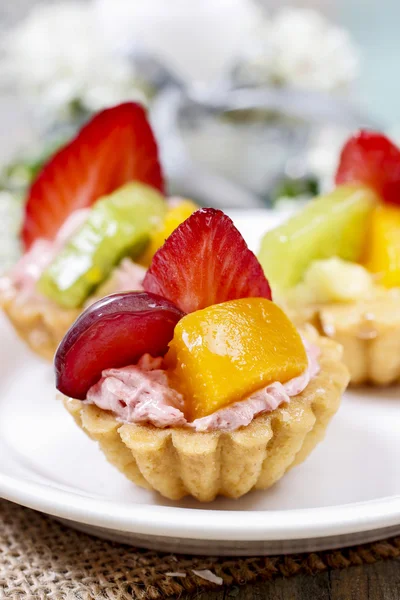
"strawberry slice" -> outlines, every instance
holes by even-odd
[[[361,131],[349,139],[342,149],[335,179],[336,184],[359,182],[367,185],[374,189],[386,203],[400,205],[400,149],[385,136],[379,133],[366,131]]]
[[[89,123],[85,125],[74,139],[55,154],[43,168],[30,188],[21,235],[26,250],[37,238],[54,239],[61,225],[73,211],[89,206],[100,197],[113,191],[127,182],[137,180],[148,184],[162,191],[164,186],[162,173],[158,158],[157,145],[143,107],[135,103],[128,102],[103,111],[94,116]]]
[[[256,257],[248,248],[243,238],[229,217],[219,210],[207,208],[197,211],[179,226],[156,253],[142,285],[146,291],[162,296],[172,302],[182,310],[187,313],[230,300],[249,297],[263,297],[271,299],[271,290],[261,266]]]

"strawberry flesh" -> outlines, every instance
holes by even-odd
[[[336,184],[355,183],[362,183],[374,189],[386,203],[400,205],[400,149],[382,134],[368,131],[361,131],[349,139],[343,148],[340,157],[335,179]]]
[[[109,368],[117,368],[135,364],[143,354],[148,353],[155,358],[164,355],[173,336],[175,325],[185,314],[166,299],[144,292],[129,292],[110,295],[100,300],[88,308],[74,323],[62,341],[55,356],[56,388],[66,396],[84,400],[88,391],[100,378],[103,370]]]
[[[263,297],[271,300],[271,290],[262,268],[255,255],[250,251],[241,235],[234,225],[231,219],[220,210],[205,208],[197,211],[179,226],[156,253],[142,285],[146,291],[165,297],[186,313],[202,309],[212,305],[231,300],[249,297]]]
[[[59,229],[66,219],[73,211],[90,206],[99,198],[110,193],[129,181],[137,180],[150,185],[163,192],[164,186],[162,173],[158,158],[157,145],[143,107],[135,103],[128,102],[103,111],[94,116],[81,130],[73,140],[56,153],[42,169],[29,191],[21,235],[26,250],[37,238],[54,239]]]

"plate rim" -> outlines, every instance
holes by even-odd
[[[279,510],[223,510],[140,504],[129,504],[110,499],[87,495],[4,473],[0,462],[0,497],[53,516],[80,523],[123,532],[166,537],[214,541],[245,541],[250,542],[303,540],[353,534],[400,526],[400,494],[358,502],[323,507]],[[232,218],[250,220],[261,215],[281,219],[284,213],[276,214],[266,208],[252,211],[233,209],[226,211]],[[3,317],[0,310],[0,322]]]
[[[17,478],[0,473],[0,493],[3,498],[50,515],[89,525],[131,533],[154,535],[161,535],[165,537],[217,541],[242,541],[285,540],[319,538],[365,532],[400,525],[400,495],[360,502],[335,506],[282,510],[244,511],[188,508],[140,504],[126,504],[110,499],[100,499]]]

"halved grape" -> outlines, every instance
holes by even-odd
[[[347,185],[338,187],[331,193],[311,201],[304,209],[279,227],[266,233],[261,243],[259,258],[273,291],[284,291],[299,282],[312,261],[318,259],[325,259],[335,256],[350,261],[357,261],[360,257],[364,246],[367,226],[373,208],[378,200],[374,192],[368,188],[360,185]]]
[[[58,347],[55,357],[56,386],[59,391],[70,397],[83,400],[91,386],[99,380],[104,369],[121,367],[135,364],[143,354],[148,353],[153,357],[164,356],[173,337],[175,325],[185,315],[173,303],[157,295],[144,292],[127,292],[108,296],[91,305],[73,324]]]

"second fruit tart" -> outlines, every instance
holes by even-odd
[[[56,153],[44,167],[29,191],[21,236],[26,253],[12,271],[0,281],[0,302],[16,330],[34,351],[51,360],[58,344],[68,328],[83,308],[105,294],[121,290],[140,289],[145,270],[133,261],[139,261],[146,266],[155,250],[170,232],[170,225],[183,220],[197,207],[188,202],[169,204],[162,194],[164,185],[155,140],[143,108],[135,103],[127,103],[102,111],[82,128],[77,137]]]
[[[191,495],[201,501],[211,501],[219,494],[236,498],[254,489],[266,489],[280,479],[288,469],[304,460],[323,437],[328,423],[337,409],[348,380],[347,370],[340,360],[341,348],[333,342],[319,337],[312,328],[300,334],[281,308],[272,301],[270,288],[260,265],[229,218],[217,209],[203,209],[196,212],[176,229],[154,256],[143,283],[144,291],[111,295],[92,305],[78,318],[61,343],[55,358],[57,389],[64,394],[64,403],[78,425],[93,439],[98,441],[108,460],[136,484],[154,490],[171,499]]]
[[[368,383],[384,385],[400,381],[400,150],[381,134],[363,131],[349,139],[342,150],[336,176],[337,187],[330,193],[314,200],[299,213],[279,227],[265,234],[261,246],[259,258],[276,296],[297,324],[312,323],[321,333],[342,344],[344,351],[344,361],[350,370],[351,382],[355,384]]]

